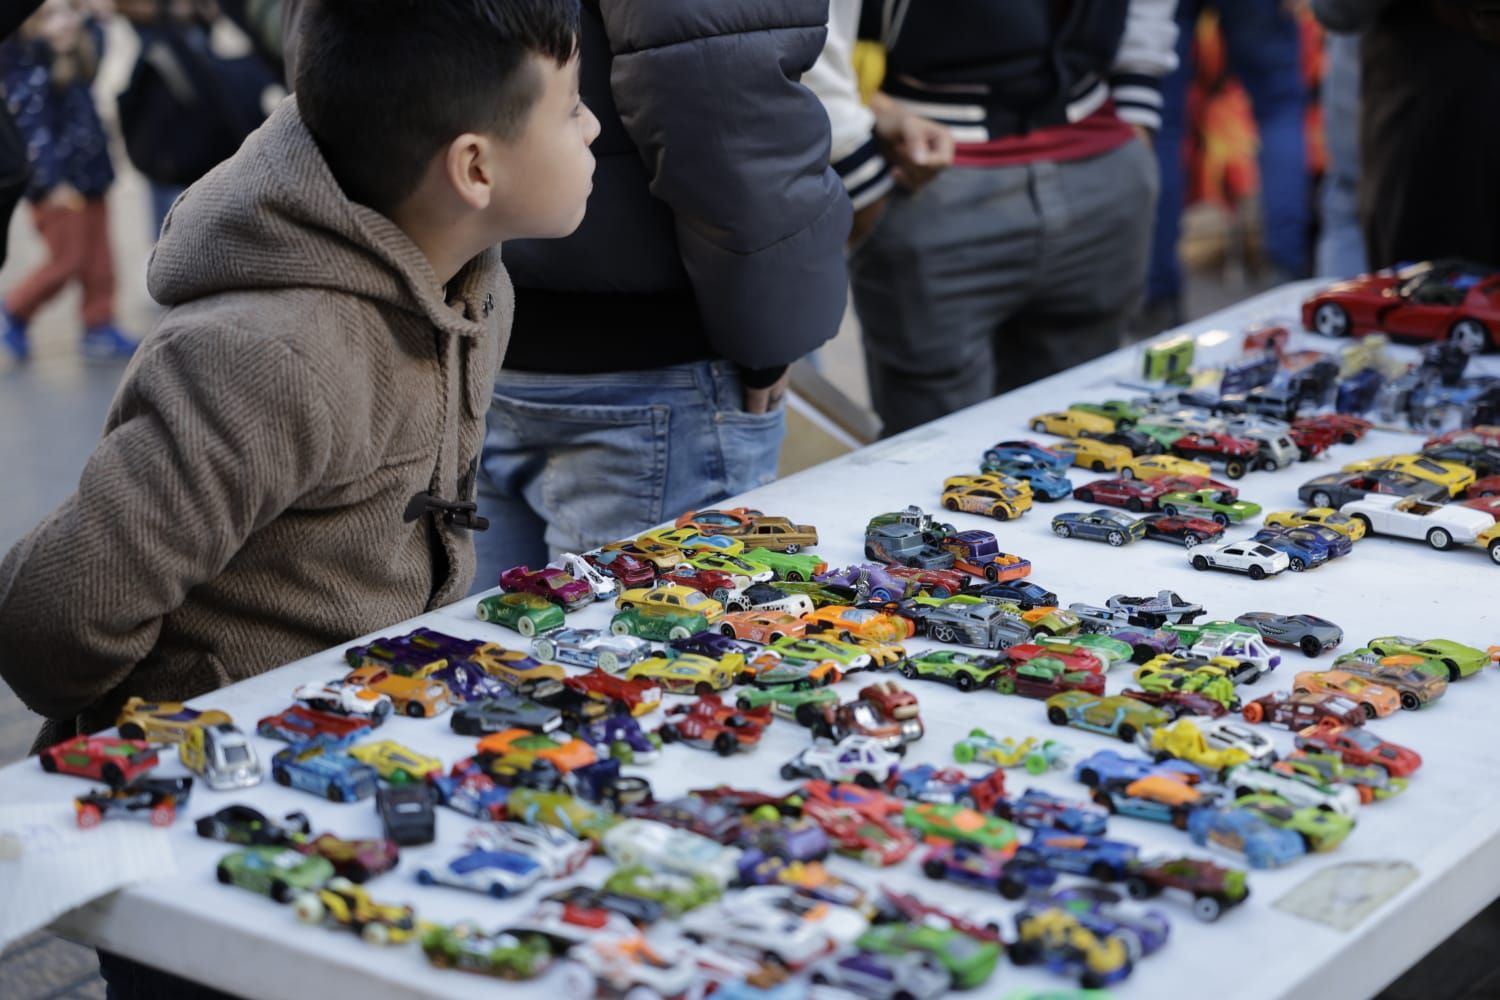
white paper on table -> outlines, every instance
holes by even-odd
[[[72,804],[0,804],[0,901],[0,951],[19,938],[49,924],[61,914],[125,886],[175,873],[176,865],[167,832],[131,818],[109,821],[91,829],[78,829]]]

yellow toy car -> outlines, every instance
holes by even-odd
[[[905,646],[898,642],[875,640],[855,636],[850,640],[842,644],[852,646],[870,655],[873,669],[883,670],[897,667],[908,659],[908,652]]]
[[[1029,481],[998,472],[951,476],[944,481],[943,490],[948,490],[961,487],[976,486],[986,487],[1005,492],[1015,492],[1030,498],[1033,492]]]
[[[969,485],[945,489],[941,497],[942,506],[951,511],[962,511],[991,517],[1002,521],[1016,518],[1032,506],[1032,498],[1019,493],[1003,492],[992,487]]]
[[[698,591],[678,584],[667,583],[648,588],[634,588],[622,592],[616,600],[616,607],[621,610],[636,608],[649,612],[663,612],[700,614],[712,621],[721,618],[725,612],[723,605]]]
[[[1235,747],[1216,749],[1208,745],[1200,729],[1192,720],[1183,718],[1170,726],[1152,730],[1148,747],[1159,762],[1172,757],[1214,771],[1221,771],[1249,761],[1250,757],[1246,751]]]
[[[718,660],[698,654],[684,653],[673,658],[653,657],[639,662],[628,668],[624,675],[627,680],[649,680],[670,693],[703,695],[723,691],[730,687],[745,669],[744,655],[738,653],[730,654]]]
[[[395,784],[414,783],[422,781],[430,774],[443,772],[442,760],[420,754],[393,740],[381,740],[352,747],[347,753],[354,758],[375,768],[381,777]]]
[[[1120,469],[1133,458],[1133,453],[1126,447],[1083,437],[1049,444],[1048,449],[1070,457],[1074,466],[1098,472],[1113,471]]]
[[[307,923],[325,923],[347,928],[358,934],[368,943],[377,945],[398,944],[411,939],[416,933],[415,913],[410,906],[375,903],[364,889],[345,878],[333,878],[321,889],[299,895],[294,904],[294,911],[299,919]]]
[[[1123,478],[1136,478],[1149,481],[1169,476],[1193,476],[1210,477],[1213,471],[1211,467],[1203,463],[1167,455],[1149,455],[1135,458],[1123,463],[1119,471]]]
[[[1443,486],[1452,498],[1459,496],[1476,480],[1477,475],[1474,470],[1454,462],[1443,461],[1416,454],[1404,454],[1353,462],[1343,466],[1343,472],[1360,472],[1378,469],[1404,472],[1417,478]]]
[[[1352,542],[1362,539],[1365,535],[1366,527],[1363,521],[1339,513],[1331,508],[1315,507],[1300,511],[1286,510],[1268,513],[1263,520],[1266,527],[1289,528],[1307,525],[1315,525],[1327,527],[1342,534]]]
[[[1031,418],[1030,427],[1038,433],[1050,433],[1065,437],[1076,437],[1085,432],[1109,435],[1115,431],[1115,422],[1109,418],[1081,411],[1066,410],[1041,414]]]
[[[693,528],[683,528],[661,529],[645,533],[637,537],[637,542],[653,542],[673,547],[684,552],[707,551],[727,555],[741,555],[745,550],[745,543],[738,538],[728,535],[706,535]]]
[[[174,702],[150,702],[138,697],[131,697],[124,705],[116,722],[121,738],[166,743],[180,742],[190,730],[198,727],[232,723],[231,717],[221,710],[196,710]]]
[[[488,674],[516,688],[525,682],[544,679],[562,681],[568,674],[559,664],[542,662],[522,651],[510,649],[495,643],[487,643],[471,654],[470,659]]]
[[[1327,693],[1343,695],[1361,706],[1368,718],[1385,717],[1396,713],[1402,707],[1399,692],[1359,676],[1340,670],[1300,672],[1295,676],[1293,694],[1314,693]]]
[[[677,547],[644,538],[612,542],[600,547],[604,551],[618,551],[635,557],[653,566],[658,573],[665,573],[683,562],[687,553]]]
[[[347,684],[367,688],[389,697],[396,710],[414,718],[432,718],[448,710],[452,705],[452,694],[446,685],[430,679],[404,677],[377,666],[365,666],[350,672],[344,679]]]

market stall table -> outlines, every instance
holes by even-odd
[[[1213,925],[1197,923],[1179,899],[1153,901],[1172,921],[1171,941],[1112,991],[1121,998],[1365,997],[1370,996],[1500,893],[1500,786],[1492,779],[1500,682],[1492,669],[1454,685],[1445,699],[1428,709],[1372,723],[1381,735],[1419,750],[1426,761],[1403,796],[1360,809],[1357,829],[1342,847],[1274,871],[1251,871],[1251,899]],[[1172,589],[1205,605],[1209,618],[1230,618],[1249,610],[1318,614],[1344,627],[1346,652],[1370,637],[1395,633],[1451,638],[1481,647],[1500,641],[1495,600],[1500,568],[1474,546],[1440,554],[1419,543],[1375,538],[1360,542],[1351,556],[1310,572],[1264,580],[1191,570],[1183,548],[1149,540],[1117,548],[1055,537],[1048,526],[1054,513],[1089,509],[1076,501],[1041,504],[1009,524],[940,510],[938,497],[944,477],[976,471],[981,451],[998,440],[1036,437],[1025,429],[1031,415],[1084,401],[1131,396],[1119,383],[1136,372],[1139,348],[1127,349],[737,498],[737,502],[818,525],[830,567],[862,562],[862,532],[869,515],[916,504],[965,528],[994,530],[1002,549],[1032,560],[1034,579],[1070,602],[1101,604],[1111,595]],[[234,802],[249,802],[271,817],[302,809],[319,829],[354,838],[379,834],[372,803],[332,804],[266,781],[250,791],[213,793],[202,786],[169,834],[178,872],[106,897],[67,915],[54,926],[62,934],[248,997],[542,997],[559,992],[555,972],[522,985],[431,968],[415,945],[376,949],[348,933],[300,925],[289,908],[214,881],[215,862],[231,847],[195,837],[191,820]],[[951,745],[976,725],[1000,736],[1060,738],[1081,756],[1125,746],[1097,735],[1048,726],[1039,701],[914,681],[928,731],[905,762],[951,764]],[[421,863],[444,863],[475,821],[440,807],[437,844],[403,850],[399,868],[368,883],[376,900],[414,904],[420,918],[446,922],[472,917],[487,929],[502,927],[524,914],[549,886],[506,901],[416,883],[412,874]],[[808,741],[807,730],[779,720],[754,752],[727,758],[676,746],[655,763],[629,771],[649,777],[658,798],[721,782],[782,793],[793,790],[777,768]],[[1347,932],[1277,909],[1277,900],[1324,869],[1353,861],[1413,865],[1416,879]],[[346,670],[336,648],[196,700],[195,706],[226,709],[248,733],[259,718],[287,707],[293,688]],[[1294,507],[1300,482],[1359,457],[1412,450],[1421,442],[1412,434],[1374,431],[1361,443],[1275,473],[1256,472],[1237,483],[1243,495],[1270,510]],[[1011,918],[1020,904],[921,877],[917,854],[894,870],[877,870],[835,857],[829,868],[869,889],[895,887],[957,912]],[[1280,321],[1297,330],[1296,308],[1309,284],[1281,289],[1185,327],[1207,352],[1229,350],[1253,321]],[[30,759],[0,770],[0,802],[57,804],[60,823],[70,821],[72,798],[92,786],[78,779],[47,775]],[[395,718],[375,734],[451,762],[472,752],[473,740],[454,735],[446,722]],[[394,636],[418,626],[528,649],[517,633],[479,622],[470,600],[377,633]],[[1116,817],[1109,836],[1141,844],[1146,855],[1189,854],[1239,866],[1237,859],[1198,848],[1169,826]],[[1070,985],[1042,970],[1002,963],[983,994]],[[1282,666],[1244,692],[1246,699],[1290,686],[1294,672],[1327,667],[1334,653],[1312,659],[1281,649]],[[1030,785],[1081,798],[1068,769],[1034,779],[1017,770],[1006,774],[1012,795]],[[572,627],[604,627],[613,609],[595,605],[568,618]],[[576,878],[597,885],[609,863],[596,858]],[[1366,890],[1358,876],[1337,883],[1344,902]],[[869,680],[858,673],[838,685],[846,698]],[[1299,334],[1293,342],[1336,350],[1341,344]],[[1111,694],[1123,687],[1129,667],[1117,667],[1108,680]],[[253,736],[264,762],[282,745]],[[162,774],[179,773],[175,753],[163,752]],[[1267,730],[1282,751],[1290,749],[1290,734]]]

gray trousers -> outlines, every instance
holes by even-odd
[[[1118,348],[1125,322],[1138,305],[1144,286],[1158,178],[1155,156],[1143,142],[1134,141],[1092,160],[987,168],[958,167],[947,170],[916,195],[896,194],[872,234],[850,254],[854,304],[862,324],[872,398],[886,435],[895,434]]]

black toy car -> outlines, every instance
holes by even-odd
[[[76,819],[79,828],[90,828],[96,826],[104,819],[135,816],[146,812],[152,825],[163,827],[168,826],[175,820],[178,807],[187,804],[194,780],[190,777],[177,778],[142,778],[120,788],[99,789],[75,799]]]
[[[435,799],[432,788],[425,784],[382,785],[377,794],[376,807],[388,839],[403,847],[431,843],[435,837]]]
[[[1132,625],[1150,628],[1159,628],[1165,624],[1189,623],[1204,613],[1203,605],[1188,601],[1173,591],[1164,590],[1151,597],[1117,594],[1105,601],[1108,608],[1126,612]]]
[[[287,814],[279,824],[250,806],[235,804],[223,808],[212,814],[198,818],[194,823],[198,836],[228,843],[251,846],[286,846],[305,838],[311,830],[309,818],[300,811]]]

